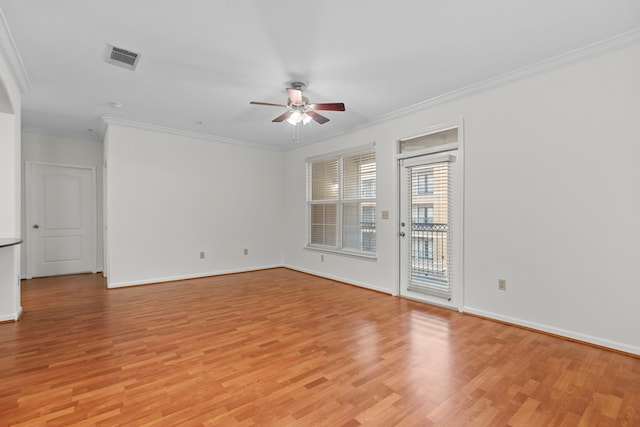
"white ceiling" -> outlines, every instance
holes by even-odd
[[[279,150],[291,147],[292,127],[286,123],[271,123],[272,119],[283,112],[280,108],[249,105],[250,100],[286,104],[285,88],[293,81],[307,82],[306,96],[313,102],[345,102],[346,112],[325,112],[331,121],[323,125],[313,122],[301,128],[301,143],[318,141],[380,119],[395,112],[442,95],[640,28],[640,1],[636,0],[400,0],[375,2],[368,0],[180,0],[0,0],[0,7],[26,73],[23,97],[23,128],[57,135],[99,140],[103,116],[217,137],[223,140],[263,144]],[[106,63],[108,43],[142,54],[134,72]],[[124,105],[118,110],[110,105],[115,102]]]

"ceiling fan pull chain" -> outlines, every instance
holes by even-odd
[[[292,133],[293,131],[292,140],[298,143],[300,142],[300,135],[299,137],[300,129],[300,123],[297,123],[293,128]]]

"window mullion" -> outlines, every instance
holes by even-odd
[[[376,175],[375,150],[351,153],[334,157],[307,159],[307,174],[308,195],[307,200],[309,224],[310,229],[308,247],[323,250],[333,250],[340,252],[360,254],[367,256],[375,254],[376,194]]]

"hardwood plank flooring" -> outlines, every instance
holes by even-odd
[[[286,269],[262,271],[112,290],[107,290],[100,275],[63,276],[23,281],[22,299],[25,315],[20,322],[0,325],[0,426],[74,425],[197,426],[312,426],[640,426],[640,359],[331,281]]]

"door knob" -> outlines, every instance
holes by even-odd
[[[36,224],[32,226],[34,227],[32,228],[37,229],[41,227],[37,224]]]

